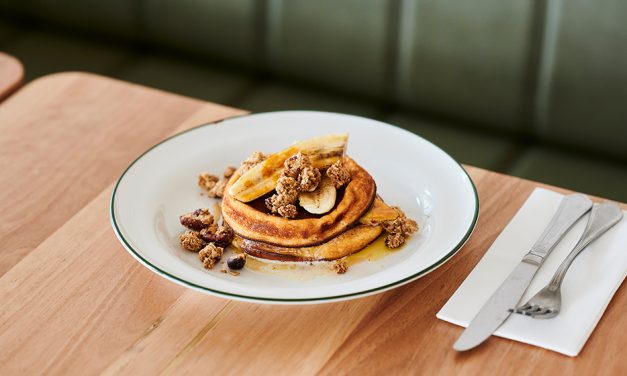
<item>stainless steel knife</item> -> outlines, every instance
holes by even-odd
[[[511,314],[510,310],[516,306],[539,268],[552,250],[574,223],[591,209],[592,203],[584,194],[572,194],[563,198],[557,211],[540,237],[534,245],[508,277],[486,302],[452,347],[458,351],[465,351],[473,348],[485,341]]]

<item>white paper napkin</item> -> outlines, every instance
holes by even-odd
[[[623,219],[606,233],[587,247],[577,258],[567,273],[562,288],[562,310],[556,318],[542,320],[514,314],[496,331],[495,335],[541,347],[571,356],[578,355],[600,319],[612,297],[627,275],[627,212]],[[539,237],[558,207],[563,195],[544,189],[536,188],[463,283],[438,313],[437,318],[466,327],[487,300],[506,278]],[[588,213],[571,229],[548,257],[535,276],[520,303],[524,303],[548,283],[559,265],[571,251],[582,234],[589,217]],[[613,335],[625,335],[617,332]]]

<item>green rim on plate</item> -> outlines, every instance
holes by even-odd
[[[252,301],[292,303],[318,301],[331,301],[347,299],[352,297],[372,295],[410,282],[423,276],[434,270],[447,261],[459,251],[469,238],[475,228],[479,211],[479,202],[476,187],[470,176],[462,165],[436,145],[427,140],[432,145],[443,152],[457,164],[467,177],[473,190],[475,201],[475,209],[470,226],[460,241],[443,257],[428,267],[421,270],[412,275],[394,282],[379,287],[348,294],[335,295],[322,297],[294,299],[268,298],[230,293],[201,286],[169,273],[152,264],[142,256],[134,249],[123,235],[118,226],[115,215],[114,207],[117,190],[124,177],[134,164],[153,149],[166,142],[193,130],[234,119],[250,116],[255,114],[239,115],[213,122],[203,124],[178,133],[163,140],[149,148],[135,159],[124,171],[115,184],[110,201],[109,209],[112,226],[117,237],[134,258],[156,273],[178,284],[197,290],[207,292],[227,298],[235,298]]]

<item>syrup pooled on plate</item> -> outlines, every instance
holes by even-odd
[[[335,275],[336,273],[333,268],[335,261],[322,261],[300,262],[278,261],[267,260],[258,258],[249,255],[246,262],[245,269],[261,273],[275,275],[286,279],[297,280],[307,280],[326,275]],[[350,267],[363,262],[371,262],[380,260],[398,250],[386,247],[385,242],[386,235],[381,235],[377,239],[360,251],[346,257],[344,261]],[[241,252],[240,249],[235,252]]]

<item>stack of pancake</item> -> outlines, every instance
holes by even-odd
[[[341,156],[342,163],[351,176],[350,182],[338,191],[336,203],[332,210],[322,215],[313,215],[304,213],[293,219],[284,218],[270,213],[263,204],[264,196],[248,202],[239,200],[229,193],[242,174],[241,169],[235,172],[227,184],[222,204],[222,213],[225,222],[229,224],[236,234],[233,244],[242,251],[254,257],[271,260],[298,262],[332,260],[340,259],[361,250],[379,237],[382,232],[380,222],[394,220],[398,215],[397,211],[387,205],[377,195],[375,182],[371,175],[348,156]]]

